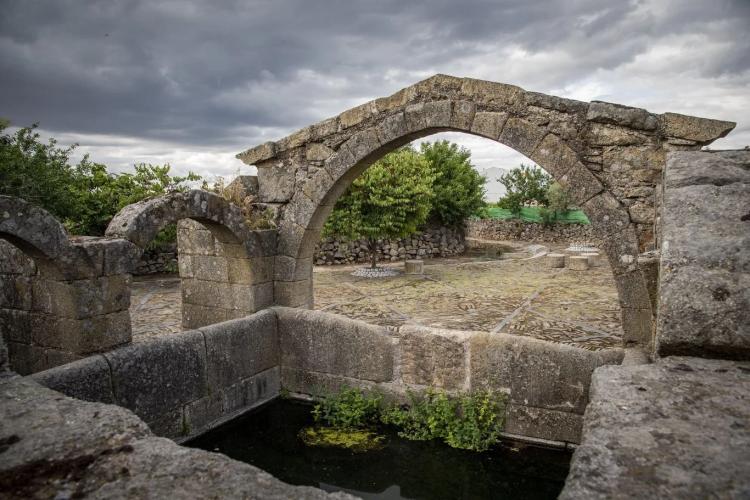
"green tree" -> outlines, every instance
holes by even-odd
[[[466,218],[485,206],[484,197],[486,179],[477,172],[470,162],[470,151],[454,143],[444,140],[431,143],[422,143],[420,151],[434,172],[436,176],[433,186],[434,195],[431,216],[443,225],[454,225],[461,224]]]
[[[432,185],[436,177],[426,159],[411,147],[404,147],[389,153],[366,170],[338,200],[324,227],[324,235],[338,237],[350,240],[364,238],[368,240],[372,268],[376,268],[376,241],[380,239],[404,237],[415,232],[419,226],[425,223],[430,212],[433,195]]]
[[[498,179],[506,188],[506,195],[499,201],[498,205],[502,208],[509,209],[514,215],[519,215],[523,206],[531,202],[535,202],[544,206],[548,205],[547,194],[547,189],[552,180],[551,176],[535,165],[529,166],[522,164],[520,166],[509,171]]]
[[[77,144],[67,148],[59,148],[54,138],[43,144],[36,130],[37,125],[21,128],[13,134],[4,133],[8,126],[8,122],[0,122],[0,194],[20,197],[47,210],[60,219],[71,234],[102,235],[113,216],[126,205],[148,198],[176,190],[187,190],[186,181],[198,181],[201,177],[191,172],[186,177],[170,176],[170,165],[159,166],[144,164],[134,165],[134,173],[110,174],[104,164],[92,162],[86,154],[77,165],[70,165],[70,157]]]
[[[572,201],[569,193],[562,185],[557,182],[552,182],[547,189],[547,194],[548,206],[555,216],[566,213],[570,210],[570,206]]]

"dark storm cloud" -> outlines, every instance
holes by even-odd
[[[104,2],[7,0],[0,2],[0,113],[20,126],[38,121],[51,132],[100,133],[167,140],[189,144],[235,144],[242,133],[251,143],[268,132],[300,127],[374,96],[384,95],[433,72],[462,68],[468,76],[503,75],[503,49],[516,48],[532,55],[552,50],[572,56],[567,63],[542,69],[533,81],[512,81],[539,90],[562,87],[598,69],[611,69],[633,61],[659,38],[682,34],[705,33],[732,46],[706,59],[696,46],[695,68],[708,76],[744,74],[750,64],[750,1],[673,2],[666,13],[640,2],[586,0],[526,1],[336,1],[284,0],[243,2],[129,1]]]

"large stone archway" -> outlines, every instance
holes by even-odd
[[[612,265],[623,313],[623,325],[626,343],[650,343],[653,313],[646,282],[637,261],[640,253],[654,249],[658,222],[657,200],[666,151],[698,149],[733,130],[733,123],[669,113],[654,114],[645,110],[597,101],[588,103],[525,91],[517,86],[438,74],[387,97],[371,101],[299,131],[278,141],[266,143],[239,154],[238,159],[258,167],[259,201],[278,213],[279,236],[275,266],[275,302],[294,307],[312,306],[312,254],[323,225],[336,200],[359,174],[384,154],[415,139],[442,131],[457,131],[493,139],[531,158],[569,189],[576,203],[586,211]]]

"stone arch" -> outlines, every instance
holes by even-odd
[[[95,352],[100,352],[130,341],[128,278],[120,264],[123,257],[132,253],[132,246],[126,241],[87,237],[69,238],[62,224],[48,212],[19,198],[0,196],[0,238],[9,242],[0,246],[0,280],[3,292],[0,296],[0,334],[7,341],[12,369],[21,374],[33,373],[78,359]]]
[[[106,231],[106,235],[124,238],[140,248],[141,252],[130,263],[131,272],[137,266],[140,254],[164,226],[179,223],[178,235],[179,267],[182,295],[182,325],[186,328],[195,328],[247,315],[273,304],[273,253],[275,249],[275,232],[251,230],[241,209],[220,196],[203,190],[191,190],[186,192],[178,192],[139,202],[125,207],[113,218]]]
[[[653,312],[646,280],[638,264],[639,253],[655,248],[656,194],[667,151],[678,149],[696,149],[728,133],[735,124],[669,113],[658,115],[642,109],[595,101],[588,103],[531,92],[512,85],[438,74],[384,98],[371,101],[299,131],[278,141],[266,143],[239,154],[238,159],[258,167],[259,202],[276,206],[279,213],[279,239],[276,266],[275,302],[296,307],[312,305],[312,252],[326,218],[336,200],[360,173],[384,154],[415,139],[441,131],[458,131],[489,138],[512,148],[534,160],[571,191],[574,199],[587,213],[611,263],[620,299],[626,343],[650,343]]]

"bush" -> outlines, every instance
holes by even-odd
[[[507,398],[488,391],[465,394],[458,397],[450,397],[444,392],[429,390],[421,397],[416,397],[413,393],[409,394],[411,404],[405,407],[393,407],[384,412],[381,417],[381,422],[399,427],[399,435],[407,439],[420,440],[441,439],[451,447],[476,451],[485,451],[498,442],[504,421],[503,417]]]
[[[571,198],[567,190],[557,182],[553,182],[547,189],[547,194],[548,206],[555,216],[559,214],[564,215],[570,210]]]
[[[485,205],[484,199],[486,179],[477,172],[470,162],[471,151],[444,140],[431,143],[421,143],[421,154],[427,161],[436,177],[432,187],[434,193],[430,218],[444,225],[451,226],[459,225],[469,216]]]
[[[315,405],[312,411],[315,422],[341,429],[349,429],[358,428],[377,423],[382,396],[378,395],[367,395],[357,389],[349,388],[344,388],[335,394],[324,395],[319,403]]]
[[[534,165],[530,166],[522,164],[520,166],[511,170],[498,179],[506,188],[506,195],[498,201],[498,206],[510,210],[514,215],[518,216],[523,206],[530,203],[535,203],[544,206],[548,205],[547,194],[547,190],[552,178],[540,168]]]
[[[134,165],[134,173],[109,174],[105,165],[93,162],[86,156],[76,165],[70,165],[70,156],[77,145],[65,149],[57,147],[56,139],[50,139],[46,144],[42,143],[35,124],[30,127],[21,128],[13,134],[0,135],[0,194],[19,197],[43,208],[59,219],[71,234],[102,235],[110,221],[118,211],[127,205],[151,197],[174,191],[187,189],[186,182],[201,179],[191,172],[185,177],[170,176],[170,165],[158,166],[147,164]],[[7,129],[9,123],[0,121],[0,134]]]

